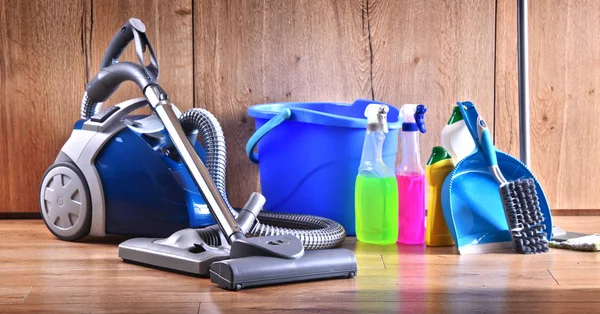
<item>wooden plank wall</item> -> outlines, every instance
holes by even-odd
[[[130,17],[138,17],[145,22],[161,66],[160,81],[174,103],[182,109],[201,107],[212,111],[224,126],[228,147],[228,187],[233,206],[240,206],[251,192],[259,189],[258,168],[247,160],[243,149],[254,129],[254,120],[247,117],[247,108],[253,104],[281,101],[333,101],[350,102],[357,98],[374,98],[399,106],[405,103],[426,103],[429,108],[427,119],[428,133],[422,137],[422,161],[427,159],[431,146],[440,144],[439,135],[455,101],[472,100],[495,129],[495,141],[501,149],[518,155],[516,61],[516,2],[512,0],[463,1],[311,0],[175,0],[171,1],[99,0],[44,0],[30,1],[0,0],[0,148],[0,212],[38,212],[37,199],[39,179],[69,135],[73,122],[77,119],[80,99],[84,86],[96,73],[105,48],[116,31]],[[600,127],[595,126],[600,110],[596,108],[598,80],[593,78],[598,46],[594,42],[600,6],[593,1],[572,4],[557,0],[543,4],[532,2],[530,12],[533,169],[542,181],[554,209],[600,209],[600,198],[592,189],[600,178],[594,162],[600,155],[596,140]],[[113,103],[141,95],[134,85],[126,83],[108,102]],[[130,48],[122,58],[136,60]],[[575,126],[579,118],[584,126]]]
[[[85,3],[78,1],[35,1],[1,0],[0,5],[0,207],[2,211],[19,212],[40,211],[37,202],[40,180],[45,170],[53,161],[61,146],[67,139],[78,116],[78,106],[86,81],[86,54],[84,42],[85,35],[84,22]]]
[[[408,103],[424,103],[429,107],[425,117],[427,132],[420,137],[422,163],[427,161],[433,146],[441,144],[440,132],[446,124],[457,101],[471,100],[476,104],[482,115],[492,117],[494,113],[493,103],[494,93],[494,25],[495,5],[493,1],[378,1],[368,0],[368,10],[370,25],[370,40],[372,48],[372,78],[373,94],[376,99],[398,106]],[[398,153],[398,162],[402,159]]]
[[[596,1],[529,1],[529,41],[531,120],[531,141],[532,169],[541,181],[552,208],[561,209],[593,211],[600,208],[600,195],[597,187],[600,182],[600,143],[597,139],[600,135],[600,78],[597,74],[600,63],[600,42],[597,35],[600,30],[600,4]],[[495,138],[497,146],[514,155],[519,155],[517,85],[517,56],[514,52],[517,48],[516,25],[516,1],[498,0],[497,13],[496,93]]]

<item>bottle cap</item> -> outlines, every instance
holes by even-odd
[[[387,116],[388,111],[389,113],[389,108],[387,105],[377,104],[369,104],[366,108],[364,114],[367,119],[367,131],[378,131],[388,133]]]
[[[443,160],[451,158],[451,156],[444,148],[439,146],[435,146],[434,148],[433,146],[432,152],[429,159],[427,163],[427,165],[431,165]]]
[[[463,120],[463,117],[459,107],[457,106],[456,105],[453,109],[450,119],[448,121],[447,125],[450,125],[462,120]]]

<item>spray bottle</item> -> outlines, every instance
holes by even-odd
[[[356,231],[357,239],[362,242],[377,244],[395,244],[398,234],[398,192],[396,179],[394,175],[393,166],[389,167],[384,164],[382,152],[385,135],[388,131],[387,122],[388,105],[371,104],[367,106],[364,114],[367,119],[367,126],[362,155],[355,187],[355,201]]]
[[[400,113],[403,120],[401,137],[402,147],[402,162],[396,169],[396,176],[398,184],[399,206],[399,221],[398,242],[406,244],[420,244],[424,243],[425,230],[425,173],[420,160],[419,141],[418,137],[419,133],[425,133],[424,115],[426,111],[425,105],[407,104],[401,108]]]

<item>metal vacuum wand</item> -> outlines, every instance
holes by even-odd
[[[144,90],[144,94],[155,112],[164,125],[174,145],[191,175],[204,199],[211,213],[225,235],[229,243],[233,243],[236,240],[245,238],[244,234],[223,200],[208,171],[197,154],[189,152],[195,152],[193,147],[182,128],[174,111],[173,106],[167,97],[165,92],[157,85],[151,85]]]
[[[530,148],[530,119],[529,80],[528,57],[528,0],[517,0],[517,13],[518,35],[518,74],[519,116],[520,159],[526,166],[531,167]]]

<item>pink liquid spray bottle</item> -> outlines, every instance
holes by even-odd
[[[401,137],[402,147],[402,163],[397,167],[395,172],[398,184],[399,208],[398,223],[399,221],[398,243],[409,244],[423,244],[425,239],[425,172],[421,164],[420,158],[419,141],[419,133],[425,133],[424,115],[426,111],[425,105],[407,104],[401,107],[400,113],[403,120]]]

